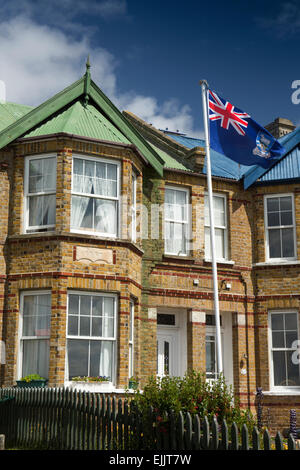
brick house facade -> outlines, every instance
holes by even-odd
[[[36,109],[9,104],[0,104],[0,184],[2,200],[0,207],[0,338],[5,345],[6,356],[1,367],[1,386],[11,386],[19,378],[31,372],[47,376],[49,386],[69,385],[72,377],[78,375],[106,375],[110,380],[109,392],[122,394],[131,375],[138,376],[142,386],[150,375],[183,375],[188,368],[206,372],[208,380],[215,378],[215,338],[212,275],[209,248],[209,223],[207,215],[204,149],[200,140],[157,130],[129,113],[120,113],[91,80],[88,68],[83,78]],[[291,362],[291,355],[297,351],[290,344],[299,338],[300,179],[293,173],[279,177],[279,169],[272,169],[245,191],[242,176],[236,167],[227,175],[216,164],[213,168],[213,186],[215,206],[219,294],[225,378],[231,383],[243,406],[255,409],[257,387],[263,388],[265,417],[270,428],[286,427],[290,408],[300,409],[300,385],[299,366]],[[300,136],[296,130],[284,137],[288,153],[276,167],[291,158],[297,161]],[[16,117],[3,125],[5,112]]]

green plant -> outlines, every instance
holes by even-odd
[[[184,377],[172,377],[166,376],[162,378],[155,377],[151,377],[143,388],[143,392],[136,390],[132,399],[144,415],[151,406],[158,417],[163,417],[165,413],[176,412],[189,412],[192,416],[196,414],[202,419],[206,416],[210,421],[215,415],[220,425],[224,418],[229,426],[234,422],[240,427],[245,423],[250,431],[255,424],[255,420],[250,412],[241,408],[239,402],[235,397],[233,393],[232,387],[228,385],[222,375],[215,381],[207,382],[205,374],[194,371],[188,371]]]
[[[23,381],[28,382],[39,380],[46,380],[46,379],[37,374],[31,374],[29,375],[25,376],[19,380]]]
[[[94,376],[96,377],[90,376],[78,376],[72,378],[72,381],[89,382],[106,382],[110,380],[110,378],[105,376]]]

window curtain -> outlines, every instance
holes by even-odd
[[[110,298],[104,298],[103,305],[103,313],[102,332],[102,336],[107,338],[114,337],[114,299]],[[113,379],[112,374],[113,342],[109,341],[102,341],[101,344],[100,367],[100,375],[109,376],[111,380]]]

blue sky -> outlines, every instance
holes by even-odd
[[[202,137],[202,106],[199,80],[205,78],[213,89],[236,106],[249,113],[257,122],[264,125],[279,116],[291,119],[295,124],[300,125],[300,104],[293,104],[291,98],[293,81],[300,80],[299,59],[300,23],[300,3],[296,1],[242,1],[234,0],[207,2],[192,0],[179,1],[109,0],[59,0],[45,1],[13,0],[9,3],[0,0],[0,79],[5,82],[7,100],[26,104],[37,105],[77,79],[84,73],[86,56],[90,53],[93,79],[119,108],[130,110],[157,127],[180,131],[195,136]]]

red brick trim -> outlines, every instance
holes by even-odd
[[[32,273],[21,273],[11,274],[6,277],[10,281],[16,281],[21,279],[32,278],[59,278],[66,279],[69,277],[74,278],[91,279],[112,280],[127,284],[133,284],[141,290],[142,286],[134,280],[124,276],[112,275],[104,275],[84,273],[57,272],[36,272]]]

